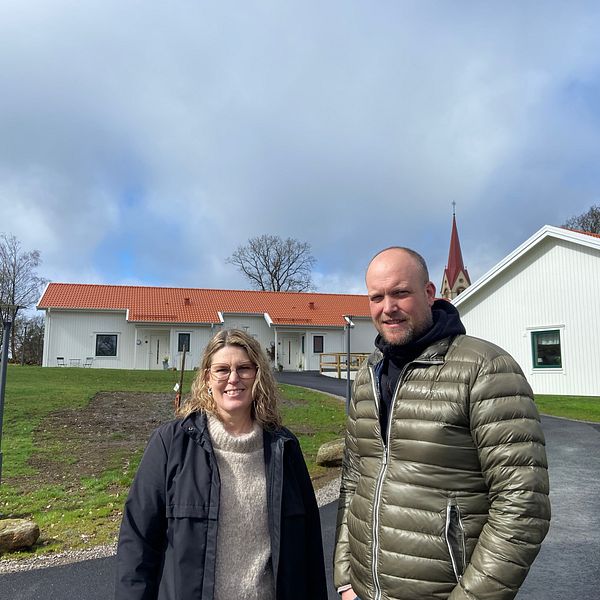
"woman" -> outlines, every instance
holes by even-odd
[[[158,428],[149,441],[125,505],[117,553],[116,599],[173,600],[318,600],[327,598],[319,514],[312,486],[297,439],[290,431],[281,426],[276,385],[269,364],[257,341],[242,331],[224,329],[208,343],[188,401],[182,408],[178,419]]]

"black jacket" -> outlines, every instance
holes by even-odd
[[[204,414],[195,413],[182,420],[172,421],[158,428],[149,441],[125,505],[117,552],[116,600],[213,600],[220,487],[219,473]],[[266,470],[268,511],[272,553],[272,561],[277,600],[327,600],[327,595],[319,513],[310,479],[297,439],[289,430],[283,428],[274,432],[264,431],[264,450]],[[231,565],[233,574],[237,565]]]

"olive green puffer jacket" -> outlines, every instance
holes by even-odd
[[[382,354],[376,350],[357,374],[348,419],[345,455],[337,524],[334,576],[336,588],[350,584],[362,600],[478,599],[505,600],[514,598],[529,569],[548,530],[550,517],[549,490],[544,439],[530,387],[516,362],[499,347],[471,336],[462,335],[437,341],[402,371],[390,410],[387,448],[383,443],[378,416],[379,395],[377,369],[381,366]]]

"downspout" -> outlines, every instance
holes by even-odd
[[[275,324],[268,313],[265,312],[264,315],[265,320],[270,328],[274,330],[275,341],[274,352],[274,368],[278,370],[278,335],[277,328]]]
[[[135,325],[134,328],[134,357],[133,370],[137,370],[137,345],[138,333],[138,329]],[[126,311],[126,322],[129,323],[129,308],[127,308]]]
[[[51,309],[47,308],[45,316],[44,338],[43,353],[43,357],[42,366],[49,367],[49,361],[48,357],[49,353],[49,348],[51,337],[51,324],[52,320],[51,315]]]

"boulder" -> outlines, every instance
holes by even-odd
[[[38,525],[32,521],[24,519],[12,518],[7,519],[0,519],[0,553],[9,552],[32,547],[39,537],[40,533]]]
[[[329,467],[338,467],[342,465],[345,446],[345,439],[340,438],[326,443],[319,448],[316,459],[317,464]]]

